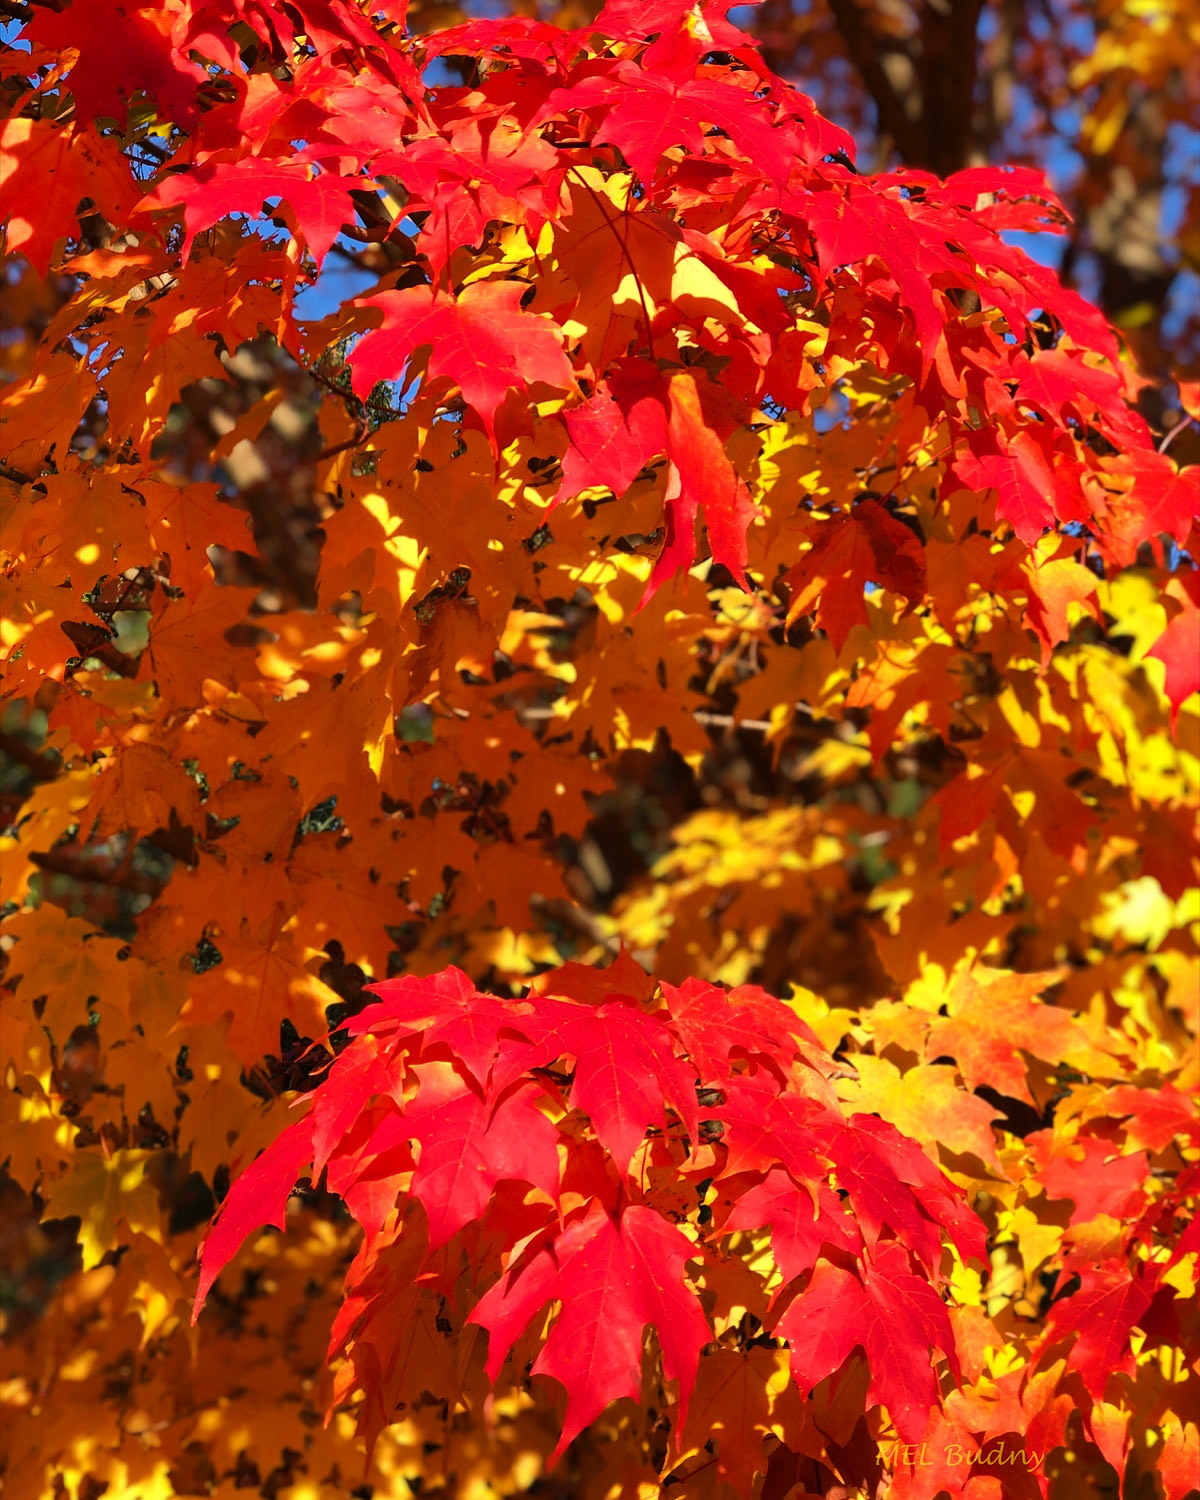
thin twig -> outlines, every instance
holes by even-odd
[[[1182,433],[1196,419],[1186,412],[1181,418],[1164,436],[1158,446],[1157,452],[1165,455],[1176,437]]]
[[[770,721],[740,718],[734,715],[717,713],[701,709],[693,710],[692,717],[696,722],[705,727],[742,729],[765,733],[774,728]],[[534,706],[516,710],[518,717],[536,722],[548,721],[559,716],[553,706]],[[802,717],[814,717],[807,705],[798,703],[792,706],[794,712],[799,712]],[[454,713],[460,718],[470,718],[470,711],[455,707]]]
[[[64,875],[74,879],[151,896],[158,895],[165,883],[161,878],[139,873],[122,865],[104,867],[97,861],[89,859],[87,852],[81,849],[77,854],[68,849],[46,851],[33,851],[28,857],[36,867],[47,873]]]

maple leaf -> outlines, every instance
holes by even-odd
[[[1135,1356],[1129,1346],[1129,1335],[1147,1313],[1157,1282],[1157,1269],[1142,1264],[1134,1275],[1122,1261],[1112,1259],[1082,1270],[1078,1289],[1053,1304],[1040,1345],[1042,1351],[1075,1335],[1068,1359],[1069,1368],[1078,1372],[1091,1396],[1102,1399],[1111,1375],[1130,1369]]]
[[[786,1352],[760,1347],[738,1350],[720,1347],[708,1351],[700,1361],[697,1384],[689,1408],[687,1426],[675,1432],[676,1457],[681,1460],[715,1440],[718,1474],[737,1494],[748,1494],[766,1465],[763,1438],[771,1433],[785,1440],[799,1424],[797,1392],[790,1379]]]
[[[285,1018],[304,1036],[323,1032],[325,1007],[336,1002],[336,994],[318,977],[319,959],[284,928],[278,903],[266,918],[244,930],[221,936],[222,963],[195,978],[183,1012],[191,1025],[221,1025],[232,1049],[248,1062],[280,1053],[280,1022]]]
[[[914,605],[926,596],[925,560],[920,541],[911,530],[872,499],[860,501],[848,515],[839,515],[816,525],[814,544],[781,580],[789,590],[788,623],[816,607],[817,619],[839,653],[852,627],[868,622],[865,600],[867,584],[890,588]]]
[[[1005,1433],[1019,1434],[1026,1451],[1045,1454],[1061,1444],[1072,1405],[1071,1397],[1057,1392],[1063,1371],[1063,1362],[1056,1363],[1030,1374],[1027,1368],[1006,1372],[993,1379],[978,1381],[973,1389],[964,1386],[949,1393],[944,1404],[951,1425],[986,1442]]]
[[[220,591],[206,591],[193,597],[173,598],[166,594],[154,597],[148,626],[149,640],[139,659],[139,676],[152,680],[161,699],[177,704],[201,702],[204,683],[213,678],[231,683],[237,673],[232,656],[224,660],[212,650],[212,639],[223,640],[225,632],[244,621],[249,600],[243,591],[231,587]]]
[[[1150,658],[1162,662],[1165,668],[1164,690],[1172,708],[1172,723],[1176,722],[1181,707],[1200,687],[1200,608],[1189,599],[1170,621],[1164,631],[1147,653]]]
[[[186,125],[195,118],[197,87],[208,79],[204,67],[175,45],[170,18],[151,5],[137,4],[121,10],[102,5],[69,12],[39,11],[25,26],[24,37],[71,59],[69,86],[74,97],[77,119],[112,117],[124,121],[134,96],[143,91],[172,118]]]
[[[1171,1084],[1152,1091],[1124,1084],[1108,1091],[1105,1101],[1115,1117],[1126,1117],[1126,1135],[1136,1144],[1152,1151],[1160,1151],[1179,1134],[1194,1138],[1200,1134],[1200,1123],[1190,1100]]]
[[[738,1193],[732,1200],[732,1209],[721,1221],[722,1232],[763,1228],[770,1229],[773,1256],[786,1282],[812,1269],[829,1248],[854,1255],[862,1251],[863,1239],[852,1219],[846,1214],[836,1193],[823,1183],[810,1192],[799,1189],[785,1171],[773,1167],[760,1184]]]
[[[350,192],[370,185],[364,178],[345,178],[325,172],[310,176],[308,165],[299,161],[273,163],[259,159],[223,162],[211,159],[185,173],[167,176],[152,195],[158,205],[184,207],[184,233],[179,252],[185,262],[198,235],[233,212],[245,212],[258,217],[269,200],[281,199],[293,208],[302,237],[318,268],[345,224],[353,222],[355,215]]]
[[[384,967],[390,944],[386,929],[402,905],[393,884],[372,874],[371,867],[346,857],[346,851],[336,849],[337,833],[306,837],[287,864],[289,876],[302,900],[297,914],[300,927],[313,934],[314,946],[325,948],[333,941],[340,943],[347,959],[375,970]],[[318,805],[322,799],[316,797],[310,805]]]
[[[420,1082],[417,1097],[404,1108],[405,1129],[421,1146],[419,1162],[412,1178],[411,1194],[421,1202],[429,1220],[429,1250],[435,1250],[468,1222],[479,1218],[500,1180],[526,1181],[556,1199],[559,1177],[556,1127],[535,1107],[541,1091],[532,1083],[520,1082],[487,1102],[445,1063],[416,1068]]]
[[[38,1291],[39,1316],[7,1329],[5,1396],[27,1426],[18,1490],[180,1490],[360,1474],[368,1486],[514,1494],[544,1487],[558,1381],[581,1476],[601,1492],[885,1490],[904,1500],[995,1489],[998,1448],[1073,1449],[1080,1481],[1112,1469],[1182,1500],[1195,1470],[1195,1427],[1176,1412],[1195,1336],[1194,1008],[1196,481],[1193,426],[1153,433],[1138,411],[1194,410],[1169,319],[1107,318],[1005,239],[1066,223],[1035,169],[955,172],[954,91],[920,101],[894,143],[951,169],[876,172],[711,2],[617,0],[576,30],[514,15],[438,30],[438,6],[406,19],[403,0],[59,0],[33,9],[4,57],[5,397],[3,879],[10,978],[0,997],[10,1281],[38,1281],[39,1203],[92,1270]],[[1162,26],[1114,12],[1077,68],[1089,206],[1162,187],[1156,131],[1184,120],[1187,29],[1171,0]],[[177,1318],[198,1174],[217,1189],[234,1179],[202,1257],[202,1294],[249,1230],[248,1274],[192,1335]],[[134,1368],[149,1453],[132,1452],[120,1370]],[[929,1446],[918,1458],[863,1415],[864,1394]],[[502,1376],[480,1387],[481,1292]],[[1087,237],[1112,302],[1122,246]],[[1048,81],[1018,34],[1018,87],[1040,97]],[[43,1401],[47,1350],[78,1350]],[[992,1127],[991,1088],[1006,1094],[1007,1132]],[[647,1424],[602,1409],[633,1395]],[[318,1390],[344,1410],[321,1431]]]
[[[1158,1472],[1163,1481],[1167,1500],[1183,1500],[1193,1489],[1197,1462],[1200,1462],[1200,1431],[1194,1423],[1183,1424],[1173,1413],[1164,1418],[1163,1452],[1158,1463]]]
[[[546,1247],[503,1276],[474,1308],[469,1318],[489,1331],[488,1374],[494,1381],[510,1349],[534,1314],[552,1300],[562,1307],[531,1372],[555,1378],[567,1391],[566,1416],[551,1462],[555,1462],[581,1430],[615,1399],[640,1395],[643,1330],[651,1324],[659,1340],[667,1379],[678,1382],[681,1421],[685,1416],[702,1346],[712,1337],[709,1326],[684,1278],[684,1266],[697,1253],[689,1240],[651,1208],[631,1203],[615,1219],[595,1200],[553,1240],[553,1253]]]
[[[224,501],[215,487],[196,485],[180,489],[147,476],[138,476],[137,491],[144,501],[144,517],[146,528],[159,555],[168,559],[171,585],[192,596],[213,578],[213,569],[208,554],[211,547],[222,547],[230,551],[244,550],[251,542],[247,514]]]
[[[105,776],[89,806],[89,812],[96,820],[96,836],[101,837],[130,828],[169,828],[173,818],[179,825],[196,828],[202,823],[200,796],[195,782],[161,747],[147,744],[131,747],[132,753],[117,758]]]
[[[364,1106],[361,1098],[353,1101],[355,1112],[328,1163],[326,1178],[328,1189],[339,1196],[363,1230],[367,1246],[394,1227],[393,1212],[401,1202],[402,1191],[411,1184],[415,1163],[411,1137],[403,1113],[384,1098]],[[318,1172],[317,1145],[314,1139],[314,1176]],[[314,1113],[314,1136],[320,1123]],[[423,1248],[421,1265],[428,1258]]]
[[[555,209],[564,169],[554,148],[539,136],[524,133],[503,119],[489,123],[469,119],[455,123],[449,141],[438,135],[421,136],[401,152],[385,152],[372,161],[373,172],[400,177],[410,195],[410,212],[424,203],[429,209],[417,243],[434,272],[440,271],[460,245],[482,245],[489,222],[509,219],[526,224],[533,238]]]
[[[956,1003],[950,1017],[934,1019],[928,1031],[924,1048],[926,1059],[947,1054],[955,1059],[968,1088],[973,1090],[983,1083],[1010,1097],[1032,1102],[1021,1052],[1055,1063],[1088,1046],[1088,1039],[1079,1024],[1063,1010],[1036,1001],[1036,995],[1063,977],[1058,970],[1029,975],[1003,974],[983,969],[959,978],[955,986]]]
[[[495,414],[507,391],[538,380],[563,391],[573,385],[572,369],[562,348],[560,328],[547,317],[521,310],[525,286],[519,282],[493,280],[469,283],[456,298],[429,287],[411,287],[365,299],[359,305],[382,312],[382,326],[368,333],[355,347],[349,358],[354,391],[363,400],[380,380],[400,380],[420,346],[429,345],[428,379],[448,378],[478,413],[493,444]]]
[[[611,36],[638,40],[655,33],[673,38],[680,30],[724,48],[744,46],[748,39],[746,33],[728,20],[728,12],[735,7],[726,0],[647,0],[607,0],[594,25]]]
[[[340,1156],[344,1155],[344,1139],[355,1126],[360,1116],[367,1115],[377,1097],[394,1098],[399,1106],[404,1096],[403,1060],[396,1058],[390,1049],[381,1049],[370,1035],[355,1046],[349,1047],[335,1059],[326,1076],[325,1085],[315,1096],[311,1113],[312,1166],[319,1178],[336,1147]]]
[[[722,1141],[726,1154],[721,1176],[734,1176],[749,1170],[768,1171],[775,1163],[781,1164],[798,1184],[824,1178],[829,1166],[827,1143],[815,1127],[821,1124],[836,1130],[836,1124],[825,1101],[781,1092],[776,1082],[760,1075],[738,1075],[721,1084],[721,1101],[710,1109],[723,1125]]]
[[[828,1147],[836,1166],[837,1187],[848,1192],[860,1221],[866,1221],[868,1243],[874,1242],[885,1226],[929,1265],[935,1265],[941,1239],[935,1226],[943,1228],[964,1260],[985,1258],[986,1231],[960,1191],[942,1174],[916,1142],[906,1137],[892,1123],[857,1113],[845,1125],[839,1125]]]
[[[1072,623],[1070,616],[1072,604],[1098,618],[1099,607],[1096,601],[1096,577],[1091,571],[1069,558],[1061,558],[1026,568],[1030,578],[1030,601],[1026,614],[1028,622],[1042,642],[1044,665],[1055,646],[1068,639]]]
[[[626,1000],[585,1007],[543,1001],[533,1015],[518,1022],[515,1028],[527,1034],[531,1041],[509,1043],[492,1082],[497,1087],[530,1068],[544,1067],[567,1055],[576,1059],[570,1091],[571,1104],[587,1113],[597,1136],[621,1169],[628,1169],[649,1128],[668,1129],[666,1109],[669,1104],[693,1139],[698,1128],[694,1070],[673,1055],[670,1034],[660,1020],[641,1011],[636,1004]]]
[[[587,75],[550,94],[540,112],[542,118],[564,111],[586,112],[600,117],[593,139],[617,145],[629,165],[645,183],[653,180],[663,156],[676,145],[700,155],[707,140],[705,126],[719,127],[746,157],[780,187],[787,182],[793,157],[786,132],[774,129],[748,88],[727,82],[689,77],[701,53],[701,44],[683,34],[674,48],[654,54],[655,72],[624,61],[604,73]]]
[[[929,370],[944,334],[945,314],[936,289],[939,279],[950,285],[965,280],[986,289],[967,257],[955,254],[944,232],[917,203],[892,191],[900,183],[859,179],[832,188],[795,194],[794,214],[811,228],[822,273],[827,277],[840,268],[878,257],[897,286],[901,302],[913,320],[922,371]]]
[[[87,1024],[90,1013],[97,1010],[104,1021],[129,1012],[129,971],[118,960],[121,944],[79,918],[69,917],[50,903],[10,915],[6,922],[6,936],[15,943],[11,962],[15,987],[14,999],[32,1020],[38,1000],[44,1000],[38,1018],[60,1046],[65,1046],[76,1027]]]
[[[530,996],[549,996],[594,1006],[616,1001],[652,1009],[660,985],[633,957],[623,945],[611,962],[601,969],[584,963],[571,961],[560,965],[552,971],[534,977],[530,984]],[[712,993],[719,995],[723,993],[714,988]]]
[[[120,1150],[107,1157],[98,1153],[77,1153],[67,1173],[56,1181],[47,1195],[42,1214],[44,1221],[79,1216],[83,1268],[90,1271],[119,1243],[118,1226],[123,1221],[132,1230],[157,1232],[160,1215],[154,1184],[146,1177],[148,1153],[138,1150]]]
[[[85,200],[112,222],[124,222],[137,201],[137,191],[121,153],[89,124],[81,123],[74,129],[61,129],[35,119],[7,119],[0,129],[0,188],[9,206],[5,214],[8,251],[24,252],[44,276],[61,241],[79,234],[79,210]],[[28,205],[30,213],[22,212],[20,205]]]
[[[986,1101],[963,1093],[952,1068],[928,1064],[917,1065],[903,1073],[887,1059],[863,1054],[853,1059],[858,1079],[840,1084],[841,1095],[855,1108],[875,1111],[909,1137],[918,1139],[934,1154],[943,1146],[947,1151],[972,1154],[994,1171],[1001,1173],[992,1126],[997,1113]]]
[[[704,1082],[711,1085],[730,1075],[732,1058],[738,1054],[765,1060],[781,1075],[799,1054],[820,1071],[833,1066],[810,1027],[785,1004],[754,986],[740,986],[725,995],[713,985],[691,978],[679,987],[664,982],[661,987],[673,1027]]]
[[[917,1442],[924,1433],[938,1398],[938,1384],[929,1359],[939,1350],[956,1376],[960,1373],[955,1342],[945,1305],[927,1282],[913,1274],[907,1253],[896,1242],[880,1242],[858,1273],[825,1260],[819,1263],[808,1283],[777,1320],[774,1330],[787,1339],[793,1377],[803,1393],[839,1369],[857,1346],[865,1353],[870,1371],[869,1398],[885,1406],[904,1442]]]
[[[645,1014],[628,995],[594,1005],[569,1004],[545,996],[521,1005],[480,996],[461,972],[449,971],[431,981],[404,980],[375,987],[383,1000],[378,1014],[368,1011],[357,1026],[384,1034],[395,1023],[416,1028],[422,1021],[422,1047],[436,1056],[445,1051],[465,1065],[490,1101],[489,1108],[524,1075],[568,1057],[575,1059],[570,1089],[571,1104],[587,1114],[597,1135],[621,1167],[628,1167],[650,1127],[666,1129],[668,1103],[693,1137],[698,1126],[693,1070],[674,1055],[671,1034],[659,1019]],[[544,1174],[532,1180],[540,1185],[550,1179]]]
[[[626,491],[640,470],[652,459],[667,450],[667,422],[659,373],[645,361],[625,360],[612,369],[587,404],[566,410],[562,417],[570,443],[562,462],[562,478],[554,501],[557,505],[573,498],[586,488],[602,485],[619,497]]]
[[[988,770],[983,770],[974,762],[974,769],[981,769],[981,775],[972,777],[968,771],[952,780],[937,794],[936,801],[940,811],[939,844],[943,854],[959,840],[975,832],[993,812],[1005,791],[1009,765],[1006,761]]]
[[[1196,465],[1178,470],[1166,455],[1155,452],[1153,448],[1138,445],[1112,459],[1111,476],[1119,486],[1118,492],[1104,496],[1105,526],[1101,534],[1103,547],[1122,566],[1133,563],[1139,544],[1165,533],[1182,545],[1200,514],[1200,487]]]
[[[200,1273],[193,1309],[194,1323],[217,1276],[249,1234],[269,1224],[283,1229],[287,1202],[302,1171],[312,1163],[312,1119],[306,1116],[293,1124],[280,1135],[234,1180],[220,1213],[200,1249]]]
[[[1041,1158],[1039,1178],[1047,1197],[1054,1199],[1068,1198],[1074,1203],[1071,1224],[1091,1221],[1102,1214],[1119,1220],[1126,1217],[1134,1204],[1140,1202],[1147,1182],[1148,1164],[1145,1153],[1140,1151],[1119,1155],[1108,1142],[1093,1136],[1076,1139],[1070,1151],[1054,1151],[1055,1142],[1044,1132],[1038,1132],[1027,1139],[1037,1158]]]
[[[481,1089],[489,1087],[492,1067],[500,1051],[500,1031],[516,1025],[521,1012],[511,1004],[478,993],[466,973],[452,967],[426,978],[407,977],[382,982],[371,987],[379,1002],[348,1023],[347,1030],[353,1036],[390,1034],[401,1028],[419,1042],[423,1055],[438,1057],[444,1052],[467,1068]]]
[[[998,494],[996,516],[1009,522],[1021,541],[1031,546],[1057,519],[1086,522],[1088,515],[1078,488],[1059,476],[1057,462],[1044,436],[1029,428],[1003,434],[996,428],[982,428],[968,436],[968,450],[956,454],[949,471],[953,477],[971,489],[981,492],[994,488]]]
[[[697,514],[703,515],[714,562],[724,566],[745,587],[746,531],[756,512],[745,483],[726,455],[724,444],[705,416],[705,389],[690,372],[678,372],[670,378],[666,445],[670,459],[669,480],[665,497],[666,536],[643,597],[647,600],[664,580],[688,565],[694,556],[693,530]]]

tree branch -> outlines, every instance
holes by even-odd
[[[877,108],[880,127],[892,140],[901,157],[910,162],[919,152],[919,143],[909,111],[884,67],[875,38],[866,22],[863,10],[852,0],[829,0],[830,10],[848,54],[858,71]],[[919,113],[919,101],[913,115]]]
[[[35,866],[46,873],[64,875],[77,880],[91,882],[135,893],[156,896],[162,889],[165,882],[157,877],[138,873],[124,864],[104,867],[97,861],[91,860],[86,849],[76,850],[67,847],[55,850],[31,852],[28,857]]]
[[[0,752],[14,762],[23,766],[31,772],[35,781],[46,782],[55,780],[61,772],[61,762],[34,749],[18,736],[8,732],[0,731]]]

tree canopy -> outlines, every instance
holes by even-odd
[[[4,595],[2,1085],[7,1492],[24,1497],[661,1496],[1075,1497],[1102,1487],[1182,1500],[1196,1473],[1200,652],[1196,387],[1180,298],[1196,216],[1165,179],[1190,106],[1170,9],[1113,10],[1056,38],[1020,6],[745,8],[668,0],[477,17],[393,0],[239,0],[17,4],[5,6]]]

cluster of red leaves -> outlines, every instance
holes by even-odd
[[[994,1439],[1012,1434],[1037,1461],[1061,1442],[1075,1399],[1057,1386],[1066,1366],[1094,1404],[1094,1437],[1117,1462],[1125,1431],[1105,1433],[1104,1386],[1115,1371],[1133,1369],[1132,1329],[1167,1351],[1182,1340],[1182,1316],[1168,1274],[1200,1241],[1185,1208],[1200,1171],[1193,1165],[1165,1196],[1147,1197],[1145,1152],[1114,1155],[1111,1127],[1083,1137],[1084,1157],[1061,1155],[1042,1172],[1047,1195],[1073,1201],[1073,1219],[1091,1226],[1102,1212],[1123,1217],[1122,1253],[1097,1262],[1086,1237],[1062,1267],[1080,1286],[1052,1309],[1037,1358],[997,1380],[994,1402],[956,1391],[967,1324],[954,1325],[941,1294],[953,1264],[987,1264],[985,1227],[920,1145],[881,1119],[840,1105],[832,1080],[847,1074],[790,1006],[750,985],[727,992],[701,981],[657,985],[624,955],[606,971],[573,964],[539,978],[520,1000],[481,995],[459,970],[372,985],[378,1000],[347,1026],[350,1038],[300,1117],[237,1179],[203,1248],[197,1314],[218,1274],[253,1230],[283,1221],[298,1178],[325,1179],[365,1230],[328,1352],[346,1356],[334,1400],[365,1392],[360,1420],[369,1440],[448,1363],[472,1325],[488,1331],[487,1374],[494,1381],[515,1348],[531,1373],[562,1385],[567,1405],[555,1457],[613,1401],[641,1394],[644,1331],[654,1329],[665,1379],[677,1383],[672,1423],[678,1452],[703,1349],[721,1359],[709,1315],[735,1292],[734,1265],[767,1307],[758,1346],[784,1342],[793,1383],[803,1397],[835,1375],[833,1401],[852,1411],[884,1405],[903,1444],[978,1455]],[[1158,1149],[1181,1133],[1200,1145],[1200,1123],[1186,1098],[1117,1089],[1108,1112]],[[757,1450],[758,1432],[735,1405],[724,1411],[718,1443],[726,1477]],[[925,1497],[968,1480],[952,1458],[929,1473],[899,1465],[900,1493]],[[732,1235],[768,1230],[772,1256],[750,1269],[728,1245]],[[1129,1268],[1128,1253],[1160,1234],[1175,1242],[1170,1258]],[[1034,1153],[1056,1153],[1052,1132],[1029,1138]],[[813,1457],[827,1457],[827,1439],[809,1422]],[[940,1043],[966,1055],[974,1043],[946,1035]]]
[[[1120,566],[1161,534],[1184,542],[1197,508],[1194,487],[1178,475],[1126,401],[1133,388],[1103,317],[1003,238],[1006,231],[1061,228],[1065,216],[1037,171],[971,168],[943,182],[923,172],[858,175],[851,142],[712,10],[671,0],[649,7],[616,1],[578,32],[519,19],[462,25],[412,45],[399,30],[404,7],[385,8],[393,29],[376,30],[345,0],[320,6],[237,5],[239,21],[269,45],[303,30],[310,58],[284,77],[242,74],[236,47],[211,10],[139,8],[119,27],[121,66],[112,67],[115,29],[103,6],[70,20],[40,11],[25,31],[35,50],[22,69],[65,47],[80,122],[70,141],[53,126],[22,120],[14,190],[47,169],[46,151],[67,171],[87,170],[50,214],[16,218],[8,242],[44,269],[85,194],[108,219],[135,227],[182,213],[181,257],[228,214],[269,212],[289,224],[308,258],[267,252],[248,278],[279,283],[278,337],[293,352],[308,342],[291,317],[292,296],[355,217],[355,193],[397,183],[403,203],[379,231],[410,235],[410,259],[340,320],[339,333],[366,332],[350,355],[354,390],[364,398],[381,381],[412,381],[422,368],[429,387],[457,391],[495,448],[528,427],[530,398],[566,397],[562,498],[599,483],[620,496],[649,461],[667,457],[666,534],[649,590],[694,560],[696,519],[705,520],[712,557],[743,579],[753,502],[724,444],[765,405],[801,411],[826,370],[863,363],[909,380],[927,418],[945,417],[947,483],[997,493],[996,516],[1029,543],[1057,521],[1090,527],[1103,557]],[[590,308],[572,283],[507,271],[455,287],[448,272],[458,246],[484,244],[493,221],[521,227],[529,243],[573,216],[594,199],[593,254],[626,262],[634,281],[629,307]],[[139,204],[118,148],[84,118],[123,116],[136,89],[150,92],[188,133]],[[904,589],[906,563],[881,556],[870,517],[850,512],[851,529],[866,529],[853,577]],[[448,57],[474,60],[477,79],[465,87],[427,87],[420,70]],[[631,169],[635,186],[620,204],[600,191],[598,164]],[[828,328],[820,362],[810,357],[797,310]],[[227,315],[214,307],[209,328],[231,341]],[[219,86],[195,58],[211,60]]]
[[[454,1298],[464,1253],[469,1266],[469,1321],[489,1331],[488,1374],[493,1378],[541,1308],[561,1304],[531,1371],[555,1378],[568,1394],[559,1452],[613,1400],[640,1392],[643,1330],[655,1328],[666,1378],[678,1383],[678,1420],[683,1424],[702,1348],[714,1338],[687,1263],[709,1268],[708,1285],[719,1285],[722,1242],[737,1231],[767,1228],[783,1284],[772,1300],[771,1332],[787,1339],[795,1383],[805,1395],[862,1346],[872,1367],[868,1401],[886,1404],[906,1442],[922,1437],[939,1396],[931,1352],[958,1375],[954,1336],[940,1295],[943,1232],[965,1259],[985,1256],[984,1230],[957,1190],[914,1142],[876,1116],[845,1114],[830,1081],[838,1066],[789,1006],[750,985],[727,993],[700,981],[657,988],[630,960],[603,971],[572,965],[536,981],[527,998],[507,1001],[478,993],[460,970],[373,986],[380,999],[349,1026],[353,1040],[335,1061],[309,1109],[237,1179],[204,1249],[197,1307],[244,1237],[266,1223],[280,1223],[298,1175],[326,1176],[365,1231],[330,1350],[345,1351],[384,1423],[408,1377],[408,1344],[424,1330],[418,1318],[397,1319],[392,1246],[419,1240],[411,1291]],[[797,1280],[812,1275],[802,1298]]]

